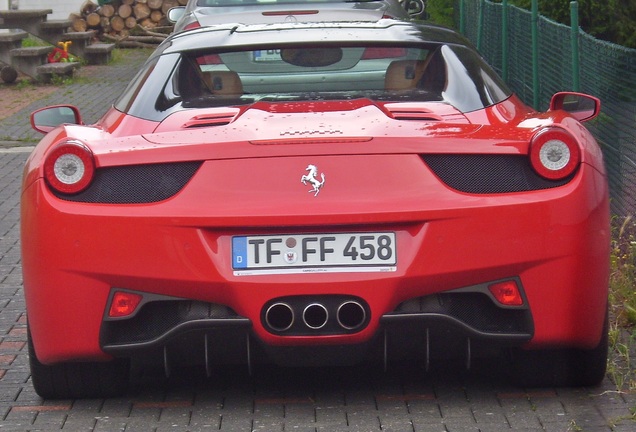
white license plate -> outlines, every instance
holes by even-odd
[[[270,62],[281,61],[280,49],[274,49],[272,50],[257,50],[253,51],[253,62]]]
[[[304,273],[319,272],[350,272],[395,271],[397,263],[395,233],[391,232],[373,233],[304,234],[300,235],[252,236],[236,236],[232,238],[232,263],[235,275]]]

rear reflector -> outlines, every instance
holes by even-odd
[[[114,318],[124,317],[133,314],[140,303],[142,299],[141,295],[134,293],[117,291],[113,297],[109,313],[109,317]]]
[[[523,299],[520,292],[516,282],[512,280],[510,280],[489,285],[489,290],[498,302],[506,306],[519,306],[523,305]]]

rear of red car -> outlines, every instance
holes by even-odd
[[[581,94],[557,94],[549,112],[541,114],[528,109],[483,65],[460,47],[428,42],[417,48],[394,28],[377,34],[397,38],[392,44],[356,44],[332,41],[325,47],[277,44],[246,50],[239,30],[237,52],[193,49],[179,53],[178,43],[153,59],[98,127],[67,126],[46,137],[26,165],[22,204],[23,265],[36,390],[53,397],[73,393],[71,384],[61,390],[43,379],[74,361],[82,361],[106,375],[126,368],[119,358],[163,363],[166,373],[184,363],[201,363],[209,370],[225,363],[271,361],[285,365],[353,364],[371,359],[387,364],[415,358],[423,364],[453,355],[469,359],[487,352],[512,349],[514,366],[538,384],[592,384],[601,380],[605,369],[609,228],[607,183],[599,148],[579,121],[598,113],[597,101]],[[446,77],[442,83],[429,68],[429,89],[401,87],[424,81],[426,56],[438,55]],[[523,372],[537,362],[536,353],[543,353],[544,374]],[[153,86],[167,75],[161,94],[148,104]],[[191,84],[200,80],[212,94],[196,93]],[[291,26],[295,38],[310,37]],[[139,134],[121,133],[135,125]],[[468,87],[466,75],[479,77]],[[326,82],[330,91],[315,92]]]

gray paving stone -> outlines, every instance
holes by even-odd
[[[441,422],[429,423],[425,421],[421,421],[416,418],[412,420],[413,428],[413,432],[447,432],[445,424]]]
[[[78,431],[76,432],[93,431],[95,428],[96,422],[97,420],[93,417],[88,416],[79,418],[75,416],[69,415],[66,420],[62,426],[61,430],[68,431]]]
[[[485,425],[494,425],[498,426],[503,429],[511,427],[505,414],[503,410],[499,409],[488,409],[472,408],[473,416],[476,422],[481,429]]]
[[[221,424],[220,431],[241,431],[252,430],[253,422],[253,418],[249,417],[226,414],[221,417]]]
[[[98,417],[95,422],[94,432],[125,432],[127,424],[127,419],[122,418]]]
[[[316,413],[313,404],[297,404],[294,403],[290,404],[286,404],[285,407],[284,417],[286,422],[295,423],[306,423],[315,422],[316,418]]]
[[[346,424],[347,420],[347,410],[345,406],[316,406],[316,421],[320,423],[335,424]]]

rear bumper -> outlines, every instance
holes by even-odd
[[[426,336],[426,329],[450,329],[462,338],[535,348],[560,346],[592,349],[599,341],[606,307],[609,251],[609,213],[604,177],[584,164],[574,181],[559,188],[529,193],[477,196],[456,192],[432,182],[423,189],[420,204],[410,203],[405,210],[396,210],[398,201],[387,202],[382,212],[372,201],[337,202],[340,213],[320,214],[317,208],[281,208],[276,215],[263,200],[260,215],[235,216],[244,209],[222,202],[223,194],[202,200],[195,183],[168,201],[145,205],[98,205],[62,201],[52,195],[41,181],[34,182],[22,194],[22,238],[25,293],[31,331],[38,358],[44,363],[105,358],[158,349],[187,334],[198,333],[225,340],[224,332],[240,334],[270,352],[297,350],[339,351],[334,347],[365,346],[384,339],[386,334],[416,334],[418,340]],[[378,231],[378,227],[396,232],[399,261],[395,273],[344,273],[236,276],[231,269],[231,242],[234,235],[316,232]],[[262,311],[275,300],[293,298],[332,298],[338,296],[362,300],[367,316],[363,328],[332,334],[282,334],[267,328]],[[130,341],[119,338],[135,332],[129,329],[119,330],[104,317],[113,288],[129,290],[147,295],[218,306],[229,314],[220,318],[212,316],[190,317],[148,337]],[[524,310],[511,324],[502,318],[493,325],[476,320],[484,306],[468,307],[461,317],[443,309],[412,309],[414,304],[432,307],[428,299],[510,277],[519,280],[525,294]],[[174,312],[158,313],[160,317],[174,316]],[[242,349],[246,350],[245,338],[240,337]],[[221,216],[208,216],[221,208]]]
[[[533,334],[532,316],[526,302],[523,306],[501,306],[489,293],[487,283],[409,300],[400,304],[396,309],[381,316],[378,333],[389,332],[399,334],[414,332],[424,334],[431,329],[461,333],[465,338],[502,344],[517,345],[529,341]],[[118,356],[131,356],[148,351],[160,349],[186,334],[196,332],[204,334],[211,344],[225,346],[221,341],[226,334],[251,334],[252,324],[250,319],[238,315],[231,309],[221,305],[140,293],[146,298],[138,313],[126,318],[105,318],[101,326],[100,345],[105,352]],[[283,337],[290,336],[313,338],[355,334],[369,325],[368,306],[364,300],[343,295],[317,296],[291,296],[272,300],[264,306],[261,315],[261,322],[269,331]],[[273,306],[285,305],[289,320],[282,323],[283,316],[269,316],[276,313]],[[311,314],[312,307],[319,307],[324,315]],[[353,305],[360,307],[349,311],[345,308]]]
[[[144,363],[162,363],[167,372],[186,363],[204,365],[208,371],[218,363],[274,363],[286,366],[348,365],[364,362],[387,363],[394,360],[415,360],[427,365],[435,357],[466,357],[467,361],[482,347],[491,350],[503,347],[519,346],[531,340],[533,333],[532,316],[527,306],[515,307],[502,307],[488,295],[486,284],[448,292],[410,300],[401,304],[393,311],[382,316],[373,338],[367,342],[345,345],[321,345],[272,346],[260,343],[258,338],[252,331],[252,322],[224,306],[163,296],[147,296],[147,301],[138,313],[127,319],[105,319],[101,327],[100,344],[103,351],[115,357],[132,358]],[[337,316],[338,307],[353,300],[346,296],[302,296],[276,299],[273,304],[289,304],[298,320],[278,334],[290,332],[308,337],[325,336],[359,331],[345,326]],[[324,305],[329,314],[320,328],[300,312],[312,305]],[[370,320],[363,320],[360,325],[365,327]]]

